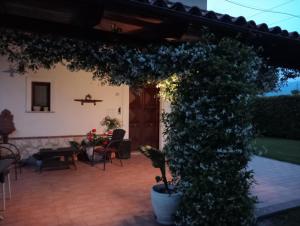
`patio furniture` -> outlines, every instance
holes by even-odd
[[[18,173],[18,169],[19,167],[19,171],[20,175],[22,173],[21,164],[21,156],[20,151],[16,145],[9,143],[0,143],[0,159],[11,159],[13,160],[13,164],[15,169],[15,179],[17,180]]]
[[[131,140],[125,139],[127,140],[123,140],[120,144],[119,148],[119,152],[116,153],[116,158],[121,159],[129,159],[131,156]]]
[[[2,194],[3,210],[7,209],[6,208],[6,188],[5,190],[6,184],[6,178],[7,180],[8,189],[9,199],[11,199],[11,191],[10,174],[10,167],[14,162],[14,160],[12,159],[2,159],[4,160],[0,160],[0,182],[2,185]]]
[[[106,164],[107,159],[108,161],[109,159],[112,164],[112,159],[111,157],[112,153],[116,153],[115,154],[119,153],[119,149],[120,145],[123,140],[125,134],[125,130],[121,129],[115,129],[113,132],[112,137],[108,144],[104,146],[97,146],[93,147],[92,164],[93,166],[95,162],[95,154],[102,155],[103,157],[103,161],[104,165],[103,166],[103,170],[105,170]],[[120,163],[122,167],[123,165],[122,160],[120,157]]]
[[[40,169],[40,173],[44,168],[55,169],[64,169],[69,168],[70,162],[74,167],[76,170],[77,168],[74,157],[77,151],[75,148],[71,147],[63,147],[61,148],[53,149],[49,148],[41,149],[40,150],[38,154],[38,158],[40,158],[41,162],[39,169]],[[60,161],[60,157],[64,157],[64,161]],[[71,159],[71,162],[68,160]]]

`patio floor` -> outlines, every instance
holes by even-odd
[[[256,206],[256,215],[259,216],[268,215],[283,210],[300,206],[300,165],[293,164],[270,159],[262,157],[255,156],[250,163],[250,168],[254,170],[255,176],[256,184],[253,188],[253,192],[258,198],[258,202]]]
[[[153,217],[150,200],[150,189],[154,182],[154,177],[159,174],[158,170],[152,168],[150,161],[141,155],[133,155],[131,159],[124,161],[124,167],[120,166],[118,161],[107,165],[107,169],[104,173],[101,163],[92,168],[90,165],[79,162],[77,171],[73,169],[67,170],[45,171],[40,174],[31,168],[24,168],[23,173],[17,181],[12,180],[12,200],[7,200],[7,209],[3,214],[5,219],[0,222],[0,226],[90,226],[157,226]],[[255,156],[249,167],[254,168],[257,184],[253,190],[261,202],[257,204],[258,215],[267,213],[271,210],[297,203],[300,197],[300,166],[271,160]]]
[[[65,170],[45,171],[41,173],[36,172],[31,168],[24,168],[22,175],[17,181],[12,180],[12,200],[7,200],[7,209],[4,214],[5,219],[0,224],[7,226],[118,226],[135,226],[139,225],[150,226],[156,226],[151,209],[150,196],[150,189],[154,182],[154,178],[158,171],[152,168],[150,161],[139,155],[135,155],[129,160],[124,160],[124,167],[119,166],[119,161],[113,161],[113,164],[108,164],[106,171],[102,170],[103,164],[98,164],[93,167],[87,164],[79,162],[77,165],[78,170],[70,169]]]

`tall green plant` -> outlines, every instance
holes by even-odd
[[[162,176],[156,176],[156,181],[158,182],[162,181],[164,185],[164,190],[169,193],[170,193],[170,191],[167,178],[166,175],[166,161],[165,154],[161,151],[157,149],[147,145],[145,146],[140,146],[138,149],[139,151],[152,161],[152,163],[153,167],[158,168],[160,169],[161,175]]]
[[[166,96],[171,96],[171,112],[164,115],[164,122],[166,126],[165,132],[167,136],[165,150],[167,156],[170,161],[170,168],[174,176],[180,178],[179,188],[183,194],[182,202],[177,213],[177,225],[192,226],[211,226],[252,225],[255,221],[253,213],[255,198],[250,195],[249,190],[253,182],[253,173],[246,168],[252,154],[250,144],[253,134],[251,123],[250,104],[255,96],[263,90],[255,83],[265,67],[261,58],[250,48],[234,40],[224,39],[216,45],[204,48],[206,57],[198,59],[193,69],[177,80],[173,80],[173,89],[169,89],[171,93]]]

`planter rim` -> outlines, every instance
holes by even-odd
[[[175,192],[170,194],[166,193],[162,193],[155,191],[155,189],[153,188],[165,186],[162,184],[155,184],[157,185],[153,185],[151,191],[152,189],[152,193],[153,191],[157,196],[170,197],[182,196],[182,193],[180,192]],[[170,185],[170,187],[174,187],[175,186]]]

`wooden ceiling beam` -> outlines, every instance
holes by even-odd
[[[101,19],[103,12],[103,4],[99,3],[87,4],[78,1],[74,2],[67,0],[53,0],[50,5],[48,1],[31,0],[2,0],[0,13],[3,15],[7,15],[16,16],[35,19],[45,21],[47,21],[84,27],[92,27],[99,23]]]

